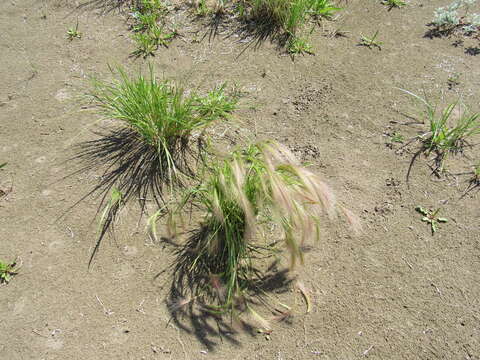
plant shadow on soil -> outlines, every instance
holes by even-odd
[[[215,14],[208,22],[206,25],[208,28],[202,39],[208,38],[209,41],[211,41],[220,35],[221,31],[219,30],[220,26],[225,25],[227,29],[225,38],[228,39],[234,36],[238,37],[237,42],[245,44],[243,49],[237,56],[241,56],[244,52],[250,48],[256,50],[264,44],[267,40],[276,45],[278,50],[284,49],[289,39],[288,35],[281,31],[281,29],[278,25],[266,18],[260,19],[238,20],[231,20],[226,16],[222,14]],[[229,26],[230,22],[235,22],[235,26]]]
[[[448,38],[455,35],[455,28],[443,30],[433,26],[435,25],[431,23],[426,26],[434,27],[425,32],[424,37],[432,40],[436,38]],[[464,53],[471,56],[475,56],[480,55],[480,46],[472,46],[464,47],[464,42],[463,38],[457,38],[452,44],[452,46],[457,47],[463,47]],[[468,36],[469,35],[463,35]]]
[[[119,129],[113,130],[103,129],[93,133],[99,138],[81,143],[77,146],[78,154],[71,159],[83,164],[81,168],[68,176],[100,169],[103,173],[98,184],[89,192],[74,204],[71,209],[87,198],[95,194],[100,194],[101,200],[97,212],[97,216],[108,201],[109,192],[116,188],[122,195],[122,203],[126,203],[130,200],[138,200],[142,210],[140,216],[144,214],[147,199],[151,196],[158,206],[166,206],[166,199],[162,196],[164,187],[169,184],[167,177],[158,175],[166,173],[156,152],[152,152],[151,146],[138,138],[133,130],[127,129]],[[211,352],[225,340],[236,346],[241,346],[240,342],[235,335],[242,331],[252,337],[258,335],[259,326],[254,326],[239,316],[222,315],[215,313],[209,305],[196,300],[205,288],[210,286],[212,272],[207,264],[198,271],[192,272],[190,268],[195,258],[199,242],[210,234],[207,229],[201,227],[191,232],[185,244],[181,245],[169,239],[162,239],[177,248],[174,251],[175,260],[170,267],[173,271],[167,302],[167,306],[171,322],[181,330],[196,337]],[[202,40],[207,38],[210,42],[222,34],[226,34],[225,38],[237,37],[237,42],[246,44],[238,56],[250,48],[257,49],[265,42],[269,41],[276,45],[279,50],[284,48],[289,38],[278,25],[266,19],[233,20],[222,14],[216,14],[205,24],[206,30]],[[275,309],[264,299],[264,294],[273,292],[278,294],[289,291],[294,280],[286,269],[277,271],[277,262],[273,262],[265,272],[254,270],[256,278],[247,286],[250,306],[263,306],[275,314]],[[197,143],[197,152],[191,150],[188,143],[173,153],[177,157],[173,160],[181,173],[191,178],[195,173],[189,165],[192,159],[196,162],[200,160],[196,155],[204,144],[200,138]],[[90,0],[80,4],[77,9],[97,9],[105,13],[120,10],[126,6],[135,4],[135,0]],[[113,232],[116,217],[122,206],[119,202],[107,210],[108,211],[101,225],[96,243],[89,262],[90,266],[107,231]],[[219,301],[213,292],[205,294],[205,300]],[[237,314],[241,315],[249,311],[241,305],[235,309]],[[191,299],[183,305],[178,305],[186,299]],[[289,323],[288,316],[281,320]],[[225,26],[226,32],[219,30]]]
[[[136,0],[90,0],[80,3],[77,7],[77,9],[90,9],[88,8],[102,10],[103,13],[108,13],[116,10],[120,10],[123,7],[129,4],[134,4]]]
[[[98,184],[71,207],[71,209],[90,196],[99,194],[101,199],[96,216],[104,209],[107,209],[101,222],[98,239],[90,260],[90,265],[99,247],[102,240],[108,231],[113,229],[117,213],[121,210],[122,206],[132,200],[137,201],[141,208],[140,219],[144,213],[147,202],[152,201],[161,209],[167,209],[167,200],[164,195],[165,187],[174,186],[181,187],[186,186],[182,179],[194,178],[195,172],[191,164],[196,164],[200,161],[201,151],[205,146],[203,139],[198,137],[195,145],[191,146],[190,142],[182,139],[177,142],[175,148],[171,152],[173,163],[180,175],[174,179],[170,178],[166,163],[152,146],[139,138],[136,132],[128,128],[110,129],[103,129],[94,133],[98,138],[94,140],[85,141],[77,145],[77,154],[69,160],[78,161],[81,165],[80,169],[67,176],[101,170],[103,173]],[[114,189],[121,194],[121,200],[108,207],[109,195]]]
[[[278,311],[264,298],[264,294],[273,292],[277,294],[288,292],[294,279],[287,269],[277,271],[278,260],[273,261],[264,273],[254,268],[255,278],[247,285],[248,299],[240,299],[234,308],[235,316],[228,312],[220,313],[214,304],[221,304],[222,290],[212,285],[212,270],[217,265],[205,262],[197,263],[193,270],[192,264],[197,260],[199,246],[210,234],[209,230],[204,226],[189,232],[187,241],[181,245],[175,243],[174,260],[168,269],[173,271],[167,303],[167,308],[170,314],[169,322],[173,322],[179,329],[195,336],[209,351],[213,351],[218,344],[217,338],[221,342],[225,340],[236,346],[241,346],[240,341],[236,339],[236,334],[243,332],[252,337],[258,335],[258,329],[263,326],[256,326],[243,318],[248,312],[246,305],[247,301],[250,306],[258,306],[269,309],[274,315]],[[289,316],[281,319],[288,323]],[[157,278],[166,271],[165,269],[154,278]]]
[[[269,41],[276,45],[279,51],[284,49],[289,39],[288,35],[282,31],[280,26],[269,19],[265,17],[264,18],[243,20],[233,19],[222,13],[215,13],[204,24],[205,32],[201,40],[207,39],[210,42],[225,32],[220,30],[220,26],[226,28],[225,38],[229,39],[235,36],[239,38],[235,42],[245,44],[244,49],[237,55],[240,56],[249,48],[258,49],[264,42]],[[136,0],[90,0],[82,3],[77,7],[78,10],[83,9],[95,9],[100,10],[104,13],[108,13],[116,10],[120,11],[127,6],[135,6]],[[193,20],[200,20],[202,19],[192,13]]]
[[[142,210],[140,217],[144,214],[147,198],[154,200],[157,206],[165,208],[166,199],[162,195],[164,187],[169,181],[158,174],[165,174],[156,151],[152,151],[152,147],[139,139],[134,130],[122,128],[113,130],[104,129],[93,133],[99,138],[83,142],[77,145],[78,153],[73,159],[82,163],[81,169],[68,176],[100,169],[103,173],[98,184],[71,207],[74,207],[92,194],[101,194],[101,199],[97,214],[108,204],[110,190],[117,189],[122,195],[122,203],[118,202],[114,203],[103,216],[96,243],[89,261],[89,268],[107,232],[113,233],[117,215],[124,204],[131,200],[138,202]],[[217,270],[213,264],[204,263],[194,271],[190,271],[198,253],[199,245],[212,234],[204,226],[189,233],[185,244],[179,244],[173,240],[162,238],[164,242],[174,246],[174,261],[168,269],[173,271],[167,303],[172,322],[181,330],[193,335],[212,352],[218,343],[215,339],[226,340],[235,345],[240,346],[240,342],[234,337],[240,330],[254,337],[257,333],[258,327],[254,327],[239,317],[231,317],[213,312],[207,303],[202,303],[196,299],[205,294],[205,300],[219,301],[214,292],[203,291],[211,286],[212,274]],[[280,293],[288,291],[293,280],[286,270],[277,271],[277,262],[273,262],[265,272],[254,269],[255,279],[248,284],[249,304],[269,307],[263,295],[270,292]],[[192,177],[195,173],[189,165],[195,156],[195,151],[191,152],[188,144],[184,144],[174,153],[176,166],[187,176]],[[247,312],[245,306],[234,309],[240,314]],[[177,305],[185,299],[192,299],[183,306]],[[200,137],[197,144],[199,150],[204,145]]]
[[[474,56],[480,55],[480,47],[476,46],[475,47],[471,46],[465,49],[465,53],[469,55]]]

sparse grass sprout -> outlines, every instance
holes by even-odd
[[[81,39],[82,35],[78,30],[79,25],[77,20],[76,26],[68,29],[66,33],[67,35],[68,40],[73,41],[71,40],[77,39]]]
[[[20,268],[18,265],[18,262],[19,261],[15,260],[10,263],[5,263],[1,261],[0,262],[0,284],[3,283],[8,284],[10,280],[11,280],[13,276],[17,275]]]
[[[377,41],[377,37],[379,32],[378,30],[370,37],[369,37],[361,35],[361,37],[359,45],[367,47],[371,49],[371,48],[376,47],[380,50],[381,50],[381,45],[384,43],[378,40]]]

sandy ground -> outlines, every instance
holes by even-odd
[[[423,156],[415,163],[408,188],[404,178],[415,149],[399,152],[395,143],[391,149],[388,135],[397,132],[409,138],[426,127],[418,124],[408,125],[417,110],[400,88],[453,101],[460,96],[478,112],[479,58],[466,50],[476,44],[468,38],[463,46],[452,46],[453,39],[424,37],[435,8],[447,2],[411,0],[406,8],[389,10],[378,1],[349,1],[340,20],[313,34],[312,41],[317,55],[292,59],[267,42],[255,49],[221,34],[211,40],[191,41],[208,31],[197,22],[189,26],[183,11],[175,15],[185,20],[181,38],[146,61],[129,57],[134,48],[124,17],[116,11],[105,15],[90,7],[77,10],[75,4],[51,0],[5,0],[0,3],[0,160],[9,164],[0,174],[0,186],[7,194],[0,198],[0,260],[10,260],[17,256],[24,262],[19,275],[0,289],[0,359],[359,359],[480,359],[480,235],[478,196],[474,191],[459,201],[469,177],[434,178]],[[95,215],[100,199],[88,198],[71,210],[66,211],[98,182],[99,172],[83,172],[64,178],[79,168],[74,160],[76,144],[93,138],[101,119],[85,105],[84,94],[89,90],[89,77],[111,78],[107,64],[122,64],[133,72],[145,67],[151,61],[158,73],[202,89],[225,81],[237,84],[246,94],[235,120],[250,138],[272,138],[287,144],[324,176],[342,203],[361,216],[365,231],[361,237],[352,237],[347,227],[327,224],[321,240],[307,254],[305,268],[298,272],[312,293],[314,309],[307,315],[301,295],[292,290],[277,295],[291,304],[296,314],[290,323],[275,323],[271,336],[221,330],[213,320],[197,323],[186,317],[181,324],[171,322],[166,303],[171,275],[168,271],[155,278],[172,259],[172,246],[150,241],[133,207],[125,210],[117,226],[116,237],[105,240],[91,270],[86,268],[95,240]],[[441,214],[450,220],[433,237],[415,209],[416,205],[441,209]],[[452,172],[466,172],[478,157],[476,148],[447,162]],[[357,46],[360,34],[372,35],[378,28],[382,51]],[[83,38],[68,42],[66,30],[78,21]],[[343,29],[347,37],[326,37],[330,27]],[[459,73],[459,84],[449,89],[448,79]]]

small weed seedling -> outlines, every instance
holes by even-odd
[[[400,8],[406,6],[406,4],[404,1],[400,0],[383,0],[382,3],[387,6],[389,11],[394,8]]]
[[[293,37],[295,38],[290,39],[289,44],[288,42],[287,50],[292,56],[302,54],[307,54],[314,55],[314,53],[312,47],[305,39],[301,38]]]
[[[468,181],[468,185],[461,198],[465,197],[467,194],[476,189],[480,188],[480,162],[477,163],[477,164],[473,166],[473,171],[466,174],[471,175]]]
[[[446,223],[449,221],[445,218],[437,217],[437,215],[440,210],[440,209],[435,210],[435,211],[421,207],[422,206],[418,206],[414,209],[418,212],[423,215],[422,221],[430,224],[432,235],[438,230],[438,223]]]
[[[478,185],[480,185],[480,162],[474,166],[473,174],[472,178],[472,182]]]
[[[448,89],[451,90],[455,87],[460,84],[460,73],[455,73],[451,75],[447,80]]]
[[[10,263],[5,263],[1,261],[0,262],[0,284],[3,283],[8,284],[11,279],[13,276],[18,274],[19,268],[17,265],[17,260],[14,261]]]
[[[68,29],[66,35],[67,33],[67,39],[71,41],[75,39],[81,39],[82,35],[78,30],[78,22],[77,22],[75,27],[73,29],[73,27]]]
[[[4,189],[0,188],[0,199],[7,195],[12,189],[10,186],[10,190],[2,190]],[[7,164],[7,162],[5,162],[0,164],[0,170],[3,170],[3,166],[4,168]]]
[[[367,47],[371,49],[371,48],[375,47],[381,50],[381,45],[383,45],[383,42],[377,40],[378,33],[379,31],[377,30],[373,35],[372,37],[368,37],[361,35],[361,37],[359,45]]]
[[[392,143],[403,143],[405,140],[405,136],[396,132],[394,132],[394,133],[390,135],[390,139]]]
[[[134,56],[142,56],[145,58],[148,56],[153,56],[156,50],[161,46],[167,47],[173,39],[178,34],[175,30],[171,31],[166,31],[165,16],[168,12],[168,6],[161,0],[141,0],[135,8],[133,9],[132,16],[135,22],[132,28],[134,32],[133,39],[137,45],[137,49],[131,54]]]

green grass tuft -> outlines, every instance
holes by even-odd
[[[237,94],[227,95],[225,84],[216,87],[204,95],[192,90],[187,91],[173,81],[165,80],[157,80],[151,66],[149,75],[128,76],[122,67],[113,72],[115,76],[114,81],[106,82],[94,79],[91,97],[104,118],[113,121],[113,128],[101,134],[99,139],[85,142],[80,145],[81,152],[77,157],[87,163],[83,172],[97,167],[104,171],[101,181],[89,194],[100,192],[103,196],[99,209],[100,221],[99,238],[92,256],[91,262],[106,232],[114,226],[116,215],[127,202],[134,197],[144,210],[146,200],[154,200],[158,205],[165,206],[176,190],[195,181],[197,167],[201,168],[209,152],[208,129],[218,121],[227,119],[236,108]]]
[[[480,134],[480,113],[472,113],[465,109],[461,109],[457,116],[453,116],[454,112],[460,105],[458,101],[449,104],[443,110],[439,111],[437,107],[426,99],[407,91],[404,91],[418,100],[425,108],[424,116],[426,121],[429,126],[429,131],[417,137],[422,143],[422,150],[427,155],[434,153],[438,170],[442,170],[444,161],[448,155],[462,152],[465,147],[469,145],[467,139],[476,134]]]
[[[134,32],[133,39],[137,45],[137,49],[132,52],[132,56],[142,56],[145,58],[148,56],[153,56],[156,50],[161,46],[167,47],[177,34],[177,32],[173,30],[168,30],[163,17],[168,13],[168,6],[161,0],[140,0],[132,13],[134,23],[132,27]]]
[[[398,89],[411,96],[418,101],[423,108],[422,115],[422,121],[429,126],[429,130],[409,140],[403,147],[415,142],[419,142],[421,146],[411,160],[407,174],[407,184],[414,163],[419,155],[424,154],[427,156],[434,155],[433,160],[432,173],[440,176],[444,171],[444,164],[447,157],[452,154],[462,153],[466,147],[473,147],[467,140],[473,136],[480,134],[480,113],[473,113],[463,106],[457,101],[449,104],[441,110],[425,98],[403,89]]]
[[[278,41],[281,46],[286,46],[290,54],[312,53],[311,47],[302,37],[306,32],[307,25],[313,25],[310,33],[321,18],[330,18],[341,9],[333,5],[332,0],[228,0],[218,0],[212,3],[204,0],[198,0],[194,2],[196,14],[202,16],[211,15],[215,17],[217,23],[222,16],[226,15],[238,19],[245,24],[243,30],[254,36],[259,42],[269,38]]]
[[[337,11],[341,9],[332,5],[331,0],[295,0],[291,1],[277,0],[248,0],[245,2],[251,6],[250,13],[253,19],[263,19],[280,28],[290,36],[296,36],[300,27],[304,26],[308,19],[314,17],[330,17]]]
[[[179,176],[178,166],[175,160],[176,156],[188,152],[192,136],[199,136],[218,119],[226,119],[236,106],[236,99],[225,94],[225,84],[202,96],[193,91],[186,92],[182,87],[169,80],[161,81],[157,80],[151,67],[149,76],[141,75],[135,78],[130,78],[120,67],[117,71],[119,77],[111,83],[94,80],[94,88],[93,97],[101,112],[106,118],[115,120],[134,132],[139,140],[150,147],[151,151],[155,152],[157,159],[161,164],[159,176],[172,182]]]

